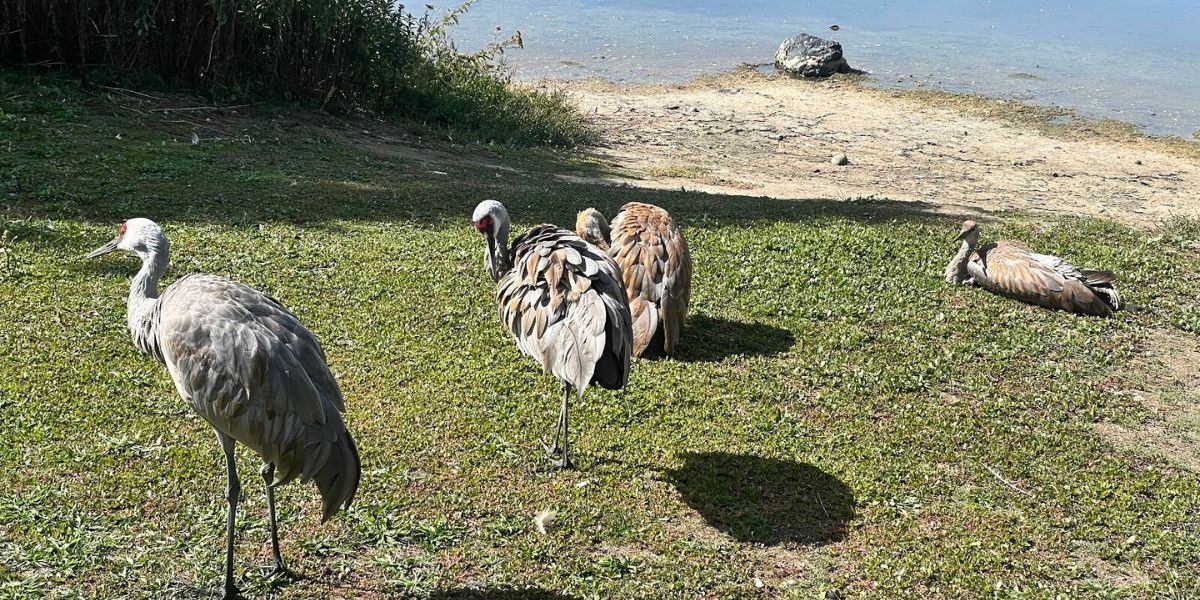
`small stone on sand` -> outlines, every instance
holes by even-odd
[[[837,154],[832,157],[830,161],[832,164],[840,166],[848,165],[850,162],[848,158],[845,154]]]

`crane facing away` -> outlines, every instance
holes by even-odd
[[[672,356],[678,344],[689,304],[692,270],[692,263],[687,243],[675,221],[666,210],[650,204],[631,202],[622,206],[610,225],[599,211],[589,208],[578,213],[575,227],[579,236],[605,250],[620,268],[627,293],[634,327],[633,354],[637,357],[649,352]]]
[[[589,385],[596,384],[608,389],[620,389],[626,384],[630,365],[632,329],[629,308],[617,265],[603,251],[568,231],[553,225],[537,225],[519,236],[508,247],[509,216],[504,206],[495,200],[485,200],[476,207],[472,218],[475,228],[486,239],[485,263],[488,273],[497,284],[496,294],[501,320],[515,338],[518,348],[559,380],[562,388],[562,403],[552,445],[542,444],[549,457],[559,456],[556,465],[560,468],[571,468],[568,428],[568,403],[572,386],[581,400]]]
[[[997,294],[1045,307],[1081,314],[1108,317],[1123,306],[1114,284],[1116,277],[1112,272],[1081,269],[1056,256],[1037,253],[1022,242],[1010,240],[1002,240],[977,247],[980,231],[978,224],[971,220],[966,220],[955,241],[962,241],[961,247],[944,270],[947,283],[958,285],[977,285]]]
[[[315,482],[323,500],[322,523],[352,502],[360,480],[359,452],[343,421],[344,400],[316,338],[278,301],[248,286],[218,276],[202,274],[184,276],[158,294],[158,283],[167,265],[169,244],[161,228],[149,219],[137,218],[123,222],[115,238],[86,256],[90,259],[119,250],[138,256],[143,266],[132,280],[127,305],[127,321],[135,346],[166,366],[180,395],[213,427],[225,455],[228,477],[224,598],[238,597],[233,571],[235,517],[241,491],[234,455],[235,440],[250,448],[262,458],[275,573],[286,572],[279,548],[273,489],[296,479]]]

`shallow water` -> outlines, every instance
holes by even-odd
[[[1148,133],[1189,137],[1200,128],[1200,1],[1147,1],[1039,2],[1028,0],[895,2],[891,3],[845,0],[839,3],[772,0],[721,2],[714,0],[483,0],[472,7],[452,33],[463,50],[474,50],[520,29],[526,48],[508,50],[507,59],[521,78],[568,78],[597,77],[626,82],[682,82],[704,73],[725,71],[742,63],[769,63],[779,42],[801,31],[841,42],[851,66],[869,71],[879,85],[907,87],[926,86],[1073,107],[1090,116],[1114,118],[1142,125]]]

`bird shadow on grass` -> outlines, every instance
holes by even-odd
[[[487,588],[481,589],[457,588],[435,592],[428,597],[432,600],[572,600],[576,597],[557,593],[538,588]]]
[[[686,503],[698,512],[708,524],[739,541],[773,545],[789,542],[817,545],[838,541],[845,537],[848,522],[854,517],[854,494],[844,482],[814,466],[805,463],[740,454],[712,452],[685,454],[682,468],[668,471],[668,476]]]
[[[674,358],[683,362],[715,362],[731,356],[746,355],[770,356],[786,352],[795,344],[795,338],[791,331],[762,323],[742,322],[701,314],[688,316],[682,333],[679,350]]]

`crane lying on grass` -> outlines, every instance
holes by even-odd
[[[544,372],[551,372],[562,385],[562,405],[552,445],[542,444],[550,458],[559,455],[558,468],[571,468],[568,428],[568,404],[571,388],[575,388],[580,401],[589,385],[597,384],[608,389],[621,389],[626,383],[629,371],[632,333],[631,316],[617,266],[603,251],[564,229],[551,225],[535,225],[508,245],[510,219],[504,205],[493,200],[485,200],[476,207],[472,219],[475,227],[486,240],[485,262],[488,273],[497,284],[496,294],[501,320],[514,337],[520,350],[538,361]]]
[[[956,240],[963,243],[946,268],[944,277],[949,284],[977,285],[997,294],[1049,308],[1061,309],[1069,312],[1098,316],[1110,316],[1122,306],[1121,300],[1113,284],[1116,278],[1112,272],[1080,269],[1058,257],[1037,253],[1021,242],[1003,239],[977,248],[981,228],[973,221],[969,220],[964,222]]]
[[[620,268],[627,293],[634,328],[633,354],[638,357],[648,352],[673,356],[679,340],[689,304],[692,265],[687,243],[676,223],[666,210],[650,204],[631,202],[621,207],[610,226],[601,213],[592,207],[577,214],[576,231],[579,236],[605,250]]]
[[[351,503],[360,481],[360,462],[357,449],[343,422],[344,400],[316,338],[282,304],[252,288],[218,276],[200,274],[184,276],[158,294],[158,282],[167,266],[169,243],[159,226],[149,219],[135,218],[123,223],[114,239],[86,256],[91,259],[120,249],[140,257],[142,267],[130,284],[127,321],[135,346],[167,366],[179,394],[213,427],[225,454],[228,478],[227,497],[225,598],[238,597],[233,575],[235,517],[240,491],[233,450],[237,440],[262,456],[275,573],[286,572],[279,548],[273,489],[297,478],[314,481],[323,499],[322,522]]]

